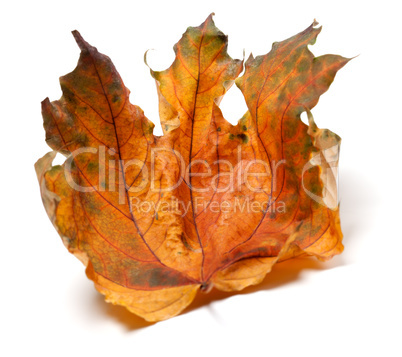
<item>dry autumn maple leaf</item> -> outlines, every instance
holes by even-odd
[[[36,167],[44,205],[50,218],[70,252],[76,255],[86,266],[87,275],[109,302],[122,305],[149,321],[163,320],[178,314],[190,303],[199,289],[207,291],[212,287],[226,291],[235,291],[260,282],[277,262],[305,254],[325,260],[343,251],[336,191],[335,171],[340,138],[328,130],[318,129],[309,111],[328,88],[338,70],[349,60],[337,55],[313,56],[306,46],[314,43],[320,30],[315,23],[302,32],[282,42],[275,42],[269,54],[246,60],[244,74],[238,78],[244,63],[227,55],[227,37],[216,28],[211,15],[201,26],[189,27],[175,47],[176,58],[170,68],[161,72],[150,71],[157,84],[160,117],[164,136],[153,136],[153,125],[144,115],[142,109],[129,103],[129,92],[109,58],[87,43],[77,31],[72,32],[82,52],[76,70],[60,78],[63,95],[60,100],[51,102],[46,98],[42,104],[46,141],[53,150],[38,161]],[[235,80],[245,98],[249,110],[235,127],[225,120],[219,108],[220,99]],[[57,151],[69,157],[62,166],[51,166]],[[309,125],[305,125],[299,118],[303,110],[308,112]]]

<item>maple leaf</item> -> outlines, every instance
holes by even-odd
[[[330,85],[337,71],[349,61],[338,55],[313,56],[307,46],[314,43],[320,31],[315,22],[302,32],[282,42],[275,42],[269,54],[246,60],[244,74],[239,78],[244,63],[227,55],[227,37],[217,29],[211,15],[198,27],[189,27],[174,48],[176,57],[171,67],[164,71],[151,73],[157,84],[160,117],[164,136],[153,136],[153,123],[148,120],[141,109],[129,103],[129,92],[109,58],[87,43],[76,30],[73,34],[81,50],[79,62],[74,71],[60,78],[63,96],[53,103],[47,98],[42,103],[46,141],[53,150],[38,161],[35,166],[40,184],[43,203],[50,218],[67,248],[85,264],[87,275],[109,302],[125,306],[132,312],[150,321],[162,320],[178,314],[192,301],[199,289],[207,291],[213,287],[226,291],[235,291],[260,282],[277,262],[305,254],[325,260],[343,251],[336,191],[336,170],[340,138],[330,131],[317,129],[310,111]],[[225,120],[219,108],[220,99],[235,81],[243,94],[249,109],[235,127]],[[63,165],[51,166],[57,151],[68,157]],[[306,126],[299,117],[305,110],[310,124]]]

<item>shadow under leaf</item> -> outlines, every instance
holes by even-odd
[[[132,313],[128,310],[125,307],[106,302],[103,295],[96,293],[96,295],[94,298],[94,303],[99,310],[105,315],[115,320],[121,324],[125,326],[128,331],[132,331],[140,329],[154,325],[156,323],[148,322],[142,318]]]
[[[241,291],[233,292],[225,292],[214,289],[207,294],[199,292],[191,305],[185,309],[184,313],[187,313],[210,304],[210,303],[225,299],[232,296],[239,295],[249,294],[265,290],[269,290],[277,288],[299,280],[301,278],[300,273],[306,270],[326,270],[345,265],[341,255],[328,262],[322,262],[312,257],[301,257],[292,259],[276,264],[270,273],[268,273],[262,282],[256,285],[250,286]]]

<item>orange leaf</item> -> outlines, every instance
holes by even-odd
[[[247,59],[244,76],[237,78],[244,67],[242,61],[232,59],[227,53],[227,37],[216,28],[211,15],[201,26],[188,28],[175,47],[176,58],[170,68],[161,72],[150,71],[157,83],[160,115],[164,136],[153,136],[153,125],[144,115],[142,109],[129,103],[129,92],[109,58],[84,41],[77,31],[72,32],[82,52],[76,69],[60,79],[63,94],[60,100],[51,102],[46,98],[42,104],[46,141],[53,150],[35,164],[45,209],[67,248],[87,266],[87,275],[109,302],[124,305],[131,311],[150,321],[164,320],[179,313],[192,301],[198,289],[208,291],[213,287],[228,291],[239,290],[261,281],[276,262],[306,254],[325,260],[343,251],[336,187],[336,174],[340,138],[328,130],[317,129],[310,110],[329,87],[336,73],[349,60],[335,55],[314,57],[306,46],[314,43],[320,30],[312,25],[298,35],[274,45],[268,55]],[[225,120],[219,108],[220,99],[235,81],[244,96],[249,110],[235,127]],[[65,154],[67,159],[62,166],[51,166],[57,151]],[[309,116],[309,127],[299,119],[304,110]]]

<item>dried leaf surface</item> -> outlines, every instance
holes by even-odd
[[[150,71],[157,83],[160,117],[164,133],[161,137],[153,135],[153,126],[140,108],[130,103],[129,92],[110,59],[90,45],[74,30],[74,36],[82,52],[75,71],[60,78],[63,95],[58,101],[43,100],[42,107],[47,144],[54,150],[35,163],[45,209],[67,248],[87,266],[87,275],[109,302],[124,305],[131,311],[150,321],[163,320],[180,313],[193,299],[199,289],[208,291],[212,286],[225,291],[239,290],[261,281],[276,262],[305,254],[325,260],[343,251],[336,191],[336,169],[340,138],[330,131],[316,128],[310,110],[329,87],[337,71],[347,63],[348,59],[334,55],[314,57],[307,46],[314,43],[320,31],[314,24],[290,39],[275,43],[268,54],[246,60],[244,74],[239,78],[244,63],[227,55],[227,37],[217,29],[210,15],[201,26],[188,28],[174,48],[176,57],[170,68],[161,72]],[[224,120],[218,103],[235,80],[243,94],[249,109],[235,127]],[[51,166],[57,151],[65,154],[68,158],[62,166]],[[309,113],[309,127],[299,119],[302,111]]]

